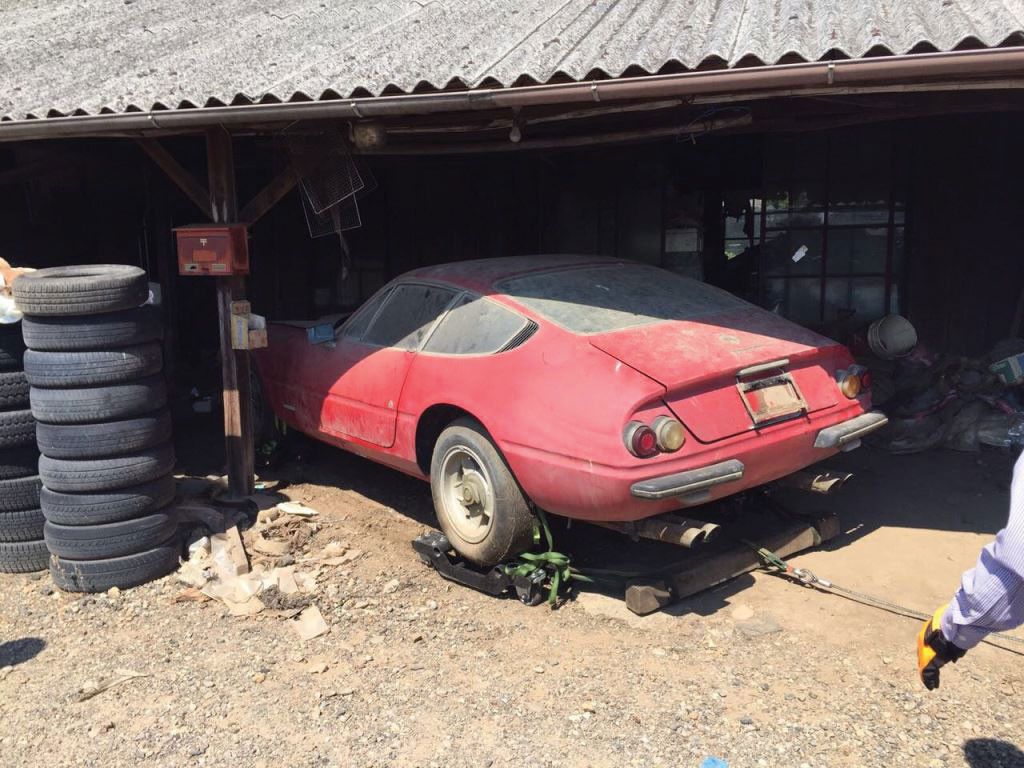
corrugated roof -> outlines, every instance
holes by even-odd
[[[528,80],[543,83],[562,76],[577,79],[716,65],[772,64],[795,58],[812,61],[831,56],[861,57],[875,52],[912,53],[924,46],[946,52],[968,43],[993,47],[1024,36],[1024,0],[575,0],[349,0],[345,2],[326,0],[79,0],[75,2],[35,1],[3,4],[0,14],[0,116],[5,121],[59,114],[88,114],[223,104],[345,97],[425,88],[508,86]]]

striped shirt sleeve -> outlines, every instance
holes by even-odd
[[[971,649],[990,633],[1012,629],[1024,623],[1024,452],[1015,464],[1011,486],[1009,519],[1005,528],[998,533],[994,541],[983,548],[976,566],[963,575],[961,585],[942,618],[941,627],[944,637],[955,645],[964,649]]]

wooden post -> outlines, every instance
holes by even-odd
[[[254,482],[254,443],[250,389],[250,361],[248,351],[231,349],[231,302],[245,300],[245,284],[243,276],[230,277],[216,278],[222,372],[225,438],[228,477],[231,496],[238,498],[252,494]],[[210,205],[213,222],[218,223],[234,223],[238,215],[231,137],[224,128],[218,127],[207,130],[206,134]]]

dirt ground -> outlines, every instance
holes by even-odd
[[[284,494],[320,511],[311,549],[338,540],[365,553],[350,564],[324,569],[313,599],[331,626],[328,634],[303,643],[283,618],[230,616],[220,603],[172,602],[184,587],[173,577],[117,595],[79,596],[55,592],[45,576],[0,576],[0,766],[402,766],[486,768],[490,766],[697,766],[716,756],[732,767],[970,766],[974,768],[1024,766],[1024,658],[983,646],[943,673],[942,689],[927,694],[914,678],[915,622],[760,574],[743,577],[655,616],[635,618],[617,596],[582,591],[557,610],[494,599],[444,582],[416,560],[408,543],[431,523],[428,486],[327,447],[309,447],[300,458],[267,475],[290,481]],[[788,492],[782,500],[797,509],[837,509],[845,533],[823,550],[796,557],[794,562],[842,585],[928,611],[947,600],[980,548],[1005,521],[1010,458],[997,452],[970,455],[941,452],[895,458],[863,449],[829,463],[857,474],[835,499]],[[568,532],[556,527],[559,548],[577,555],[595,540],[579,526]],[[83,702],[80,694],[120,671],[139,674]]]

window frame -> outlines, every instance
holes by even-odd
[[[397,280],[384,287],[363,305],[365,307],[375,300],[378,294],[387,291],[387,295],[374,312],[373,316],[360,337],[345,337],[344,331],[361,313],[362,307],[353,314],[342,326],[338,331],[338,335],[342,340],[356,343],[376,349],[394,349],[402,351],[419,353],[432,335],[439,322],[446,316],[453,305],[466,291],[452,285],[441,282],[426,280]],[[396,290],[402,287],[417,287],[415,286],[441,289],[452,293],[452,297],[431,324],[423,339],[417,347],[406,348],[401,346],[380,344],[368,341],[365,337],[373,328],[383,310],[387,307],[394,296]]]

